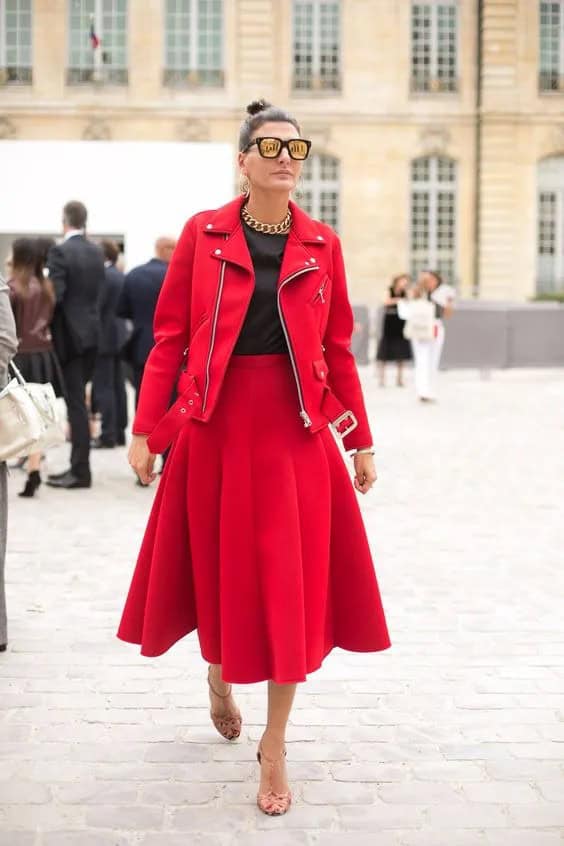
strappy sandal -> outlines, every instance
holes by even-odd
[[[242,723],[242,718],[240,714],[234,715],[220,715],[213,712],[213,707],[210,707],[210,714],[212,721],[216,729],[225,740],[235,740],[240,736]],[[215,690],[211,683],[209,674],[211,667],[208,667],[208,684],[213,694],[224,700],[230,696],[232,688],[230,683],[229,690],[226,694],[222,694]]]
[[[257,793],[257,805],[262,812],[268,815],[283,815],[289,810],[292,800],[292,795],[291,790],[282,793],[278,793],[270,789],[267,793]],[[273,768],[283,756],[286,756],[286,748],[277,759],[269,758],[262,749],[262,741],[257,752],[257,759],[260,766],[263,758],[270,765],[270,774]]]

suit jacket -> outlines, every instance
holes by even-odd
[[[154,258],[148,262],[133,269],[126,275],[118,305],[117,313],[120,317],[130,319],[133,324],[133,333],[128,346],[128,353],[127,357],[134,365],[143,366],[154,344],[153,327],[153,320],[157,302],[167,269],[168,264],[160,259]]]
[[[100,326],[100,307],[105,285],[105,271],[103,254],[100,248],[82,235],[75,235],[64,242],[51,248],[48,255],[47,265],[55,290],[57,303],[52,324],[52,331],[55,348],[60,360],[64,363],[98,346]]]
[[[101,310],[100,333],[98,351],[99,355],[119,355],[126,342],[128,333],[125,320],[117,316],[117,308],[124,282],[124,275],[114,265],[110,265],[105,268],[105,284],[101,300]]]

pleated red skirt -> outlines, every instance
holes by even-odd
[[[179,433],[171,449],[154,502],[118,632],[120,639],[141,644],[142,655],[160,655],[182,636],[197,628],[202,657],[210,663],[221,663],[224,681],[249,684],[270,678],[279,683],[301,682],[318,667],[334,646],[353,651],[370,652],[388,649],[390,641],[371,555],[355,491],[339,449],[329,428],[314,435],[304,428],[298,413],[296,387],[287,355],[232,356],[217,406],[209,422],[188,421]]]

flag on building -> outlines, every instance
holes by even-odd
[[[100,46],[100,40],[96,33],[95,29],[94,16],[91,16],[90,28],[89,35],[92,48],[95,50]]]

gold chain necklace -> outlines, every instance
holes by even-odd
[[[243,220],[248,226],[256,231],[267,234],[286,234],[290,230],[292,221],[292,214],[290,208],[282,222],[275,224],[270,224],[259,221],[251,215],[246,206],[243,206],[241,210],[241,216]]]

